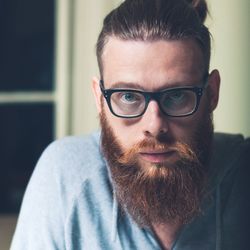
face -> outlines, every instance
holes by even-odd
[[[204,73],[202,53],[197,45],[192,40],[180,41],[159,41],[153,42],[131,41],[122,41],[115,38],[110,38],[104,50],[103,57],[103,62],[104,68],[103,75],[104,85],[106,89],[119,87],[137,89],[147,91],[158,91],[173,87],[196,85],[201,85]],[[209,78],[209,88],[210,96],[209,101],[206,91],[202,99],[198,110],[193,116],[182,118],[170,118],[163,115],[155,101],[150,102],[146,111],[143,116],[135,119],[124,119],[114,116],[110,111],[105,101],[104,104],[104,112],[107,116],[107,120],[112,127],[115,135],[119,140],[124,149],[129,149],[135,144],[146,138],[154,138],[160,135],[164,135],[173,141],[181,141],[187,143],[191,140],[193,135],[196,131],[197,126],[202,119],[205,110],[208,104],[210,113],[216,107],[218,99],[219,78],[218,71],[213,71]],[[99,86],[99,81],[95,78],[93,85],[98,110],[101,112],[101,94]]]
[[[103,148],[111,166],[111,170],[119,191],[118,198],[135,217],[144,219],[147,223],[154,218],[161,222],[160,218],[180,215],[183,211],[176,211],[166,205],[171,203],[176,208],[178,203],[182,209],[185,197],[191,198],[186,201],[190,204],[189,200],[195,200],[193,196],[189,196],[175,184],[181,182],[186,184],[184,190],[191,186],[187,193],[199,193],[196,188],[201,189],[202,177],[200,173],[200,160],[204,163],[209,150],[207,149],[211,136],[211,130],[212,126],[210,116],[218,101],[219,75],[217,71],[213,71],[210,75],[208,88],[203,95],[198,111],[190,117],[170,118],[162,113],[156,101],[151,100],[144,115],[138,118],[125,119],[114,116],[110,111],[106,103],[102,98],[98,79],[94,79],[93,88],[98,109],[101,115],[103,135]],[[159,91],[174,87],[189,86],[201,86],[204,73],[202,53],[197,45],[192,40],[178,41],[157,41],[153,42],[133,41],[122,41],[115,38],[110,38],[104,49],[103,58],[103,77],[105,89],[116,88],[136,89],[146,91]],[[197,167],[197,171],[193,173],[186,171],[188,165]],[[126,172],[121,173],[122,166],[133,166]],[[128,183],[133,183],[130,189],[130,195],[128,195]],[[187,209],[188,213],[196,209],[192,206]],[[151,190],[149,198],[148,193],[143,194],[143,190]],[[151,204],[155,204],[156,212],[152,211]],[[202,153],[204,157],[199,157],[197,150]],[[129,180],[121,177],[131,175]],[[133,178],[135,176],[143,176],[143,179]],[[140,210],[142,201],[145,209]],[[161,189],[160,195],[153,195]],[[163,212],[167,207],[168,213]],[[184,175],[188,178],[181,179]],[[169,193],[174,194],[170,198]],[[129,200],[128,196],[134,198]]]

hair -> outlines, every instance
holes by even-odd
[[[103,75],[103,69],[102,56],[104,48],[110,37],[115,37],[124,40],[147,41],[170,40],[193,39],[200,47],[204,57],[204,62],[205,70],[209,70],[211,43],[210,38],[210,34],[207,27],[204,24],[208,11],[207,5],[205,0],[125,0],[122,4],[108,14],[103,21],[103,26],[98,38],[96,46],[96,52],[101,78]]]

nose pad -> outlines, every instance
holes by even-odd
[[[155,100],[151,100],[148,105],[146,112],[144,113],[143,120],[143,132],[145,136],[148,136],[157,137],[162,134],[164,134],[168,132],[168,123],[166,115],[162,112],[158,104]]]

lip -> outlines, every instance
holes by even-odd
[[[175,151],[167,151],[161,152],[153,151],[150,151],[146,152],[140,152],[140,156],[145,160],[152,163],[160,163],[168,161],[175,153]]]

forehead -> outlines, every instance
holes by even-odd
[[[203,58],[202,53],[198,45],[192,40],[181,40],[167,41],[163,40],[151,41],[126,41],[111,37],[105,46],[102,57],[103,65],[103,77],[107,87],[112,87],[112,84],[119,82],[135,83],[142,86],[146,84],[149,89],[159,88],[163,85],[169,84],[186,83],[198,81],[201,79],[203,72]]]

